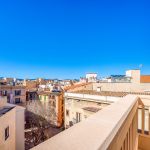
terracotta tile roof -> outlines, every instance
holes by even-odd
[[[140,80],[141,83],[150,83],[150,75],[141,75]]]
[[[88,94],[95,95],[104,96],[108,96],[121,97],[125,96],[129,93],[121,92],[117,92],[107,91],[103,91],[99,92],[91,90],[81,90],[72,92],[73,93]]]
[[[26,87],[22,85],[14,85],[16,86],[8,85],[0,85],[0,89],[26,89]]]
[[[82,84],[77,84],[70,86],[66,86],[64,89],[65,91],[77,88],[90,84],[91,83],[80,83]]]

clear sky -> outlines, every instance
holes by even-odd
[[[124,74],[126,69],[134,69],[139,67],[139,64],[143,64],[142,73],[145,74],[150,74],[150,4],[149,0],[145,1],[119,0],[61,0],[17,0],[19,1],[11,0],[4,0],[0,2],[0,76],[27,78],[45,77],[46,78],[78,78],[88,72],[97,72],[101,76],[113,74]]]

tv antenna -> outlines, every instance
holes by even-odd
[[[143,65],[144,64],[140,64],[139,67],[140,71],[142,69]]]

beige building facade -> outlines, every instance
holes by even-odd
[[[95,92],[96,90],[97,92],[98,88],[102,91],[107,91],[122,92],[141,92],[150,91],[150,83],[116,83],[118,82],[114,83],[104,82],[106,83],[93,83],[92,88]]]
[[[25,149],[24,140],[24,108],[22,108],[22,107],[10,104],[7,103],[7,97],[0,96],[0,150],[23,150]]]
[[[25,86],[21,86],[15,85],[16,86],[8,85],[0,85],[0,95],[3,96],[7,96],[7,102],[12,104],[16,104],[25,103],[26,101],[26,90]]]
[[[38,100],[32,100],[28,102],[27,109],[32,112],[36,114],[41,116],[46,119],[49,123],[58,127],[61,127],[63,124],[64,117],[63,113],[64,108],[63,99],[63,94],[59,92],[53,92],[47,91],[49,92],[43,91],[42,92],[38,92],[39,98]]]
[[[125,78],[130,78],[130,81],[126,82],[127,81],[117,82],[105,82],[101,81],[98,83],[93,83],[92,85],[93,87],[91,88],[95,91],[99,90],[100,88],[100,91],[106,91],[123,92],[150,92],[150,77],[148,76],[141,75],[141,71],[137,69],[133,70],[127,70],[126,73]]]

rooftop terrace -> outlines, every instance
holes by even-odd
[[[33,148],[32,150],[71,150],[104,150],[108,149],[111,150],[137,150],[138,148],[143,148],[143,150],[147,150],[145,148],[141,147],[140,146],[142,145],[138,145],[138,142],[140,134],[138,134],[138,109],[140,105],[144,111],[144,108],[140,98],[134,95],[127,95],[121,100],[116,102],[96,113],[90,117],[86,119],[86,120],[76,124],[73,126],[50,139]],[[142,112],[142,129],[141,134],[144,134],[144,112],[143,110]]]

